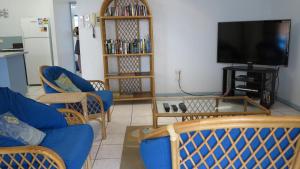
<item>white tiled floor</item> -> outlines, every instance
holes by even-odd
[[[93,160],[93,169],[119,169],[121,160],[122,149],[125,132],[127,126],[142,125],[152,124],[152,119],[151,104],[123,104],[119,105],[116,105],[113,107],[112,122],[108,123],[107,130],[107,139],[102,141],[99,139],[95,141],[91,152]],[[279,102],[276,102],[272,107],[271,111],[273,115],[281,115],[296,114],[300,115],[300,112]],[[41,87],[30,87],[29,92],[27,96],[34,99],[41,95],[43,91]],[[176,118],[169,119],[163,119],[159,121],[159,124],[168,124],[172,123],[177,122]]]

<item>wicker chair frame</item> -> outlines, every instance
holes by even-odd
[[[109,111],[105,113],[104,110],[103,102],[100,96],[90,92],[87,92],[87,98],[91,98],[94,102],[93,104],[88,104],[87,106],[89,107],[88,110],[95,110],[96,106],[100,106],[101,112],[99,112],[95,114],[89,114],[88,117],[84,117],[87,119],[100,119],[102,128],[102,138],[105,139],[106,139],[106,125],[105,114],[107,114],[107,121],[110,122],[111,120],[111,116],[112,112],[111,109],[107,110]],[[44,77],[43,72],[45,69],[49,67],[50,66],[41,66],[39,70],[40,77],[42,85],[46,84],[59,93],[66,93],[66,91],[65,91],[49,81]],[[89,80],[89,81],[96,91],[106,90],[107,89],[107,85],[103,81],[99,80]],[[68,110],[69,109],[73,109],[76,111],[84,111],[78,109],[78,106],[74,106],[67,105]],[[84,112],[80,112],[80,113],[84,115]]]
[[[17,167],[19,169],[28,169],[26,168],[35,169],[66,169],[65,163],[61,157],[57,153],[50,149],[44,147],[38,146],[22,146],[18,147],[0,147],[0,164],[5,166],[9,169],[13,169]],[[85,119],[80,113],[70,109],[60,109],[59,111],[64,114],[67,121],[69,125],[82,124],[86,123]],[[85,162],[84,169],[91,169],[91,159],[90,154]]]
[[[186,163],[189,160],[197,169],[200,165],[209,168],[221,168],[221,160],[225,158],[229,160],[229,164],[226,168],[236,168],[232,165],[236,160],[240,160],[242,164],[242,168],[247,168],[246,164],[250,159],[254,159],[256,162],[256,166],[252,168],[261,168],[260,163],[263,159],[258,159],[255,155],[260,148],[263,148],[266,153],[265,158],[270,157],[270,152],[276,148],[278,148],[281,142],[282,144],[283,138],[289,141],[288,147],[284,150],[280,150],[280,155],[285,161],[285,165],[283,168],[300,169],[300,134],[292,140],[289,135],[292,130],[296,128],[300,128],[300,116],[237,116],[235,117],[227,117],[208,119],[178,123],[171,125],[159,128],[148,134],[143,136],[143,139],[151,139],[166,136],[170,136],[171,147],[172,169],[187,168]],[[240,129],[241,135],[237,140],[245,137],[243,132],[250,128],[254,129],[256,133],[251,140],[245,139],[246,145],[241,153],[237,153],[236,157],[231,160],[228,153],[224,153],[221,159],[214,156],[213,151],[218,147],[222,147],[221,143],[223,138],[229,138],[229,132],[233,129]],[[261,143],[265,143],[266,140],[271,137],[275,137],[275,131],[280,128],[284,128],[286,133],[278,140],[275,139],[276,144],[269,150],[261,144],[255,151],[249,148],[252,142],[254,137],[259,139]],[[209,153],[204,157],[197,151],[205,146],[209,147],[207,141],[209,138],[216,137],[214,131],[219,129],[225,129],[226,133],[222,139],[218,139],[215,147],[210,149]],[[247,161],[241,160],[241,155],[248,147],[252,153]],[[271,130],[270,134],[265,138],[261,138],[258,133],[264,128],[267,128]],[[294,155],[289,160],[285,159],[284,155],[289,148],[293,149]],[[209,167],[205,162],[208,157],[212,157],[216,162],[214,165]],[[197,145],[194,140],[195,137],[201,137],[205,141],[201,144]],[[186,149],[187,144],[191,144],[195,147],[195,151],[192,153]],[[280,159],[278,158],[271,160],[269,168],[276,168],[275,163]],[[192,156],[198,153],[201,158],[200,162],[193,161]],[[204,137],[201,133],[201,131],[212,131],[208,137]],[[188,134],[188,140],[182,140],[179,134]],[[237,141],[231,140],[232,144],[229,150],[231,149],[235,149]],[[179,152],[184,152],[189,155],[183,159],[182,159]],[[195,134],[191,134],[192,131]]]

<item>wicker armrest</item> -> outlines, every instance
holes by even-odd
[[[64,114],[67,121],[69,125],[81,124],[85,124],[86,122],[86,121],[83,115],[82,116],[79,112],[69,109],[59,109],[58,111]]]
[[[96,91],[106,90],[106,87],[105,82],[104,82],[100,80],[89,80],[89,81]]]
[[[34,169],[38,169],[42,168],[47,169],[66,169],[65,163],[64,162],[58,154],[57,154],[53,151],[47,148],[38,146],[23,146],[21,147],[8,147],[0,148],[0,166],[5,168],[12,169],[16,168],[21,169],[29,168]]]
[[[98,115],[93,115],[96,114],[103,113],[104,115],[104,106],[102,100],[100,96],[93,93],[87,93],[87,100],[88,104],[87,104],[89,112],[90,113],[89,116],[90,119],[95,119],[99,117]],[[100,107],[100,111],[99,109]]]

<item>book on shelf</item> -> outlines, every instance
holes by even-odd
[[[131,3],[131,4],[124,6],[112,6],[106,9],[105,16],[147,16],[147,9],[145,5],[143,5],[136,3]]]
[[[135,39],[132,41],[131,42],[123,40],[118,39],[114,40],[110,39],[106,40],[105,44],[106,48],[106,54],[130,54],[147,53],[151,53],[151,42],[149,36],[146,37],[148,38],[140,39]]]

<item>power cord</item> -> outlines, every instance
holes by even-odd
[[[198,95],[187,92],[184,90],[183,89],[181,85],[181,71],[179,71],[178,74],[178,85],[181,92],[187,95],[194,96],[205,96],[203,95]]]

